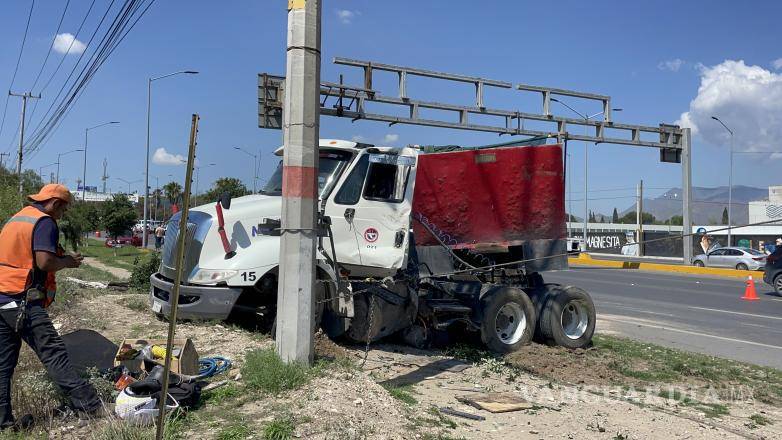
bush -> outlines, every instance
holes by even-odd
[[[281,392],[297,389],[309,382],[313,375],[313,369],[306,365],[293,362],[289,364],[284,363],[273,348],[253,350],[247,354],[241,372],[247,387],[270,394],[277,394]]]
[[[150,276],[159,270],[161,262],[158,252],[152,252],[148,254],[149,255],[136,257],[133,264],[133,268],[129,282],[130,287],[139,289],[145,292],[149,290],[150,286]]]

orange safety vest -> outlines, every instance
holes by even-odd
[[[35,226],[41,219],[49,216],[33,206],[27,206],[21,210],[7,221],[0,232],[0,292],[8,296],[19,296],[22,300],[24,295],[32,286],[35,263],[33,248],[33,233]],[[53,302],[56,289],[55,272],[48,272],[45,282],[46,297],[43,302],[45,308]],[[63,255],[62,250],[58,244],[57,255]]]

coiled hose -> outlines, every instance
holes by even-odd
[[[231,360],[220,356],[215,356],[213,357],[201,358],[199,361],[199,373],[198,378],[208,378],[225,372],[229,370],[232,364]]]

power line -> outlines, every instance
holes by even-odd
[[[44,70],[52,51],[55,42],[61,28],[62,24],[67,12],[71,0],[66,0],[66,2],[62,13],[56,29],[53,35],[51,44],[50,45],[41,67],[35,79],[33,84],[30,88],[32,91],[36,86]],[[72,42],[75,41],[75,36]]]
[[[45,140],[56,130],[63,119],[84,91],[87,85],[104,63],[153,4],[155,0],[126,0],[119,12],[112,22],[96,48],[76,78],[50,118],[38,126],[27,147],[27,151],[34,151],[40,148]],[[50,113],[55,104],[53,103],[44,118]],[[65,90],[66,82],[60,90]]]
[[[18,72],[24,49],[31,19],[35,3],[35,0],[32,0],[27,20],[19,53],[9,89],[9,93],[12,88],[13,88],[16,76]],[[2,135],[4,124],[6,118],[9,95],[6,95],[6,98],[3,113],[2,119],[0,122],[0,136]]]

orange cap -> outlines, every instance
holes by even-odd
[[[39,193],[27,196],[29,199],[34,201],[41,202],[56,198],[64,201],[70,203],[72,202],[72,197],[70,191],[63,184],[47,184],[40,189]]]

